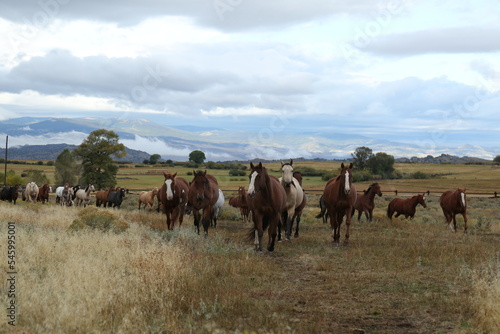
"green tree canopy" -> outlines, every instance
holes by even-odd
[[[354,153],[351,154],[353,161],[354,166],[356,169],[363,170],[367,168],[367,163],[369,159],[373,156],[373,152],[370,148],[362,146],[357,148]]]
[[[82,176],[80,182],[83,184],[93,184],[98,189],[104,189],[116,185],[116,176],[118,169],[118,165],[114,164],[111,156],[122,157],[126,155],[125,146],[118,142],[119,136],[113,131],[102,129],[92,131],[89,135],[73,152],[74,156],[82,161]]]
[[[394,164],[395,160],[393,156],[383,152],[379,152],[371,156],[367,162],[367,166],[371,171],[374,174],[380,175],[384,178],[390,178],[394,170]]]
[[[54,177],[55,181],[55,185],[63,185],[67,183],[74,186],[77,182],[79,173],[79,169],[75,160],[69,149],[64,149],[58,156],[55,162],[55,173]]]
[[[151,155],[149,160],[149,164],[153,165],[156,164],[161,157],[159,154],[155,154]]]
[[[27,171],[27,174],[25,178],[28,181],[24,183],[27,183],[33,181],[38,185],[40,186],[44,184],[48,184],[49,183],[49,179],[48,178],[42,170],[39,170],[31,169]]]
[[[500,155],[497,155],[493,160],[494,163],[496,164],[500,164]]]
[[[203,163],[206,158],[204,152],[203,152],[199,150],[193,150],[189,155],[189,161],[195,162],[197,164],[203,164]]]

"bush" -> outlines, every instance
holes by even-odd
[[[416,172],[411,174],[411,178],[416,179],[428,179],[429,177],[426,173],[419,171]]]
[[[111,230],[116,233],[120,233],[124,231],[129,228],[129,224],[125,221],[117,217],[112,213],[106,210],[101,210],[95,207],[87,207],[80,211],[77,218],[73,222],[70,226],[70,229],[75,231],[85,229],[97,229],[103,232],[107,232]]]
[[[229,175],[234,176],[245,176],[246,174],[246,172],[242,170],[237,169],[233,169],[229,171]]]

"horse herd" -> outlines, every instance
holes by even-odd
[[[299,237],[299,225],[302,213],[308,200],[302,187],[302,177],[300,173],[293,170],[293,160],[287,163],[281,162],[281,177],[276,177],[268,173],[260,161],[257,165],[250,163],[249,185],[247,190],[243,187],[238,187],[238,195],[229,198],[229,205],[238,208],[244,221],[250,220],[254,223],[247,236],[249,240],[254,240],[257,251],[262,252],[262,239],[266,229],[268,233],[267,251],[274,251],[276,239],[281,240],[283,229],[286,242],[290,240],[294,223],[296,224],[294,237]],[[141,192],[138,197],[138,208],[153,210],[156,197],[158,203],[156,211],[165,213],[167,230],[172,230],[182,224],[184,215],[189,212],[193,214],[195,231],[199,234],[201,225],[207,237],[209,227],[216,227],[218,214],[224,202],[224,196],[216,178],[205,171],[193,171],[193,180],[189,182],[175,173],[163,173],[164,179],[162,185],[151,190]],[[323,218],[325,224],[329,217],[332,230],[333,244],[338,246],[340,242],[340,229],[345,215],[346,229],[344,244],[349,242],[351,220],[357,209],[359,221],[363,213],[369,221],[373,219],[374,202],[375,196],[382,196],[379,183],[374,183],[361,194],[357,194],[353,180],[353,164],[346,165],[342,162],[340,174],[327,182],[319,202],[321,211],[315,218]],[[440,204],[449,227],[456,232],[456,214],[461,214],[464,219],[464,232],[467,232],[466,197],[464,189],[445,191],[440,198]],[[62,206],[85,206],[90,203],[91,193],[96,191],[91,183],[84,188],[67,184],[56,189],[56,203]],[[395,198],[388,204],[387,215],[391,220],[393,215],[413,218],[418,204],[426,208],[425,195],[420,194],[407,199]],[[96,206],[112,207],[119,208],[127,192],[125,188],[115,187],[95,192]],[[29,182],[22,191],[23,201],[48,203],[48,193],[52,190],[48,184],[38,187],[35,182]],[[0,200],[7,200],[15,203],[21,189],[18,185],[4,188],[0,193]]]

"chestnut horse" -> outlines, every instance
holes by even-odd
[[[102,204],[105,209],[108,205],[108,198],[110,193],[115,191],[118,190],[114,187],[111,187],[107,190],[103,190],[97,191],[95,195],[96,201],[96,206],[99,207],[100,207]]]
[[[268,229],[268,243],[267,248],[271,253],[274,249],[277,233],[279,223],[283,213],[286,209],[286,204],[287,198],[285,190],[276,177],[268,174],[266,169],[260,161],[256,166],[250,163],[251,171],[249,176],[250,181],[247,193],[248,195],[248,205],[252,215],[253,225],[248,235],[249,240],[254,239],[257,251],[262,252],[262,238],[265,230]]]
[[[356,209],[358,212],[358,222],[359,222],[363,212],[364,212],[367,219],[371,222],[373,218],[373,211],[375,206],[374,201],[376,195],[382,196],[380,185],[377,183],[373,183],[367,190],[362,193],[364,194],[358,194],[357,199],[354,205],[352,215],[354,215]]]
[[[458,188],[457,190],[450,190],[443,193],[440,198],[440,205],[442,209],[445,216],[448,227],[456,232],[456,214],[462,214],[464,221],[464,233],[468,232],[467,231],[467,203],[466,198],[465,189]],[[453,228],[451,225],[451,221],[453,221]]]
[[[392,214],[396,213],[395,218],[403,214],[407,219],[409,216],[411,220],[414,217],[416,210],[417,205],[419,204],[426,208],[425,196],[424,194],[420,195],[420,194],[407,199],[395,198],[391,200],[388,206],[387,211],[387,215],[392,221]]]
[[[340,230],[344,215],[346,218],[346,231],[344,244],[348,244],[349,240],[352,210],[357,197],[357,194],[354,186],[352,183],[352,173],[353,163],[347,166],[342,163],[341,166],[341,171],[338,177],[329,180],[326,185],[323,193],[323,197],[326,209],[330,218],[330,223],[332,228],[333,244],[337,246],[340,244]]]
[[[244,186],[240,186],[239,188],[238,186],[238,195],[234,196],[231,197],[228,202],[229,205],[236,208],[239,208],[240,212],[243,222],[245,222],[250,219],[249,218],[249,210],[247,200],[247,194]]]
[[[164,173],[164,182],[157,194],[159,206],[166,216],[167,230],[173,230],[177,221],[180,228],[182,224],[186,205],[188,200],[189,186],[187,181],[181,177],[177,177],[177,173],[172,174],[170,173]]]
[[[205,237],[208,237],[208,231],[214,211],[214,207],[219,198],[219,190],[218,183],[215,177],[204,172],[200,171],[196,172],[193,171],[194,177],[190,184],[189,189],[188,203],[191,207],[193,212],[195,229],[199,235],[199,224],[202,223]],[[203,213],[199,213],[201,209]]]
[[[44,204],[49,202],[49,194],[52,190],[52,187],[48,184],[44,184],[43,186],[39,187],[39,192],[37,197],[37,201],[41,201],[43,205]]]
[[[285,238],[288,242],[291,236],[294,220],[297,216],[296,212],[297,208],[300,212],[299,206],[301,206],[304,199],[304,192],[298,180],[293,175],[293,160],[291,159],[289,163],[285,163],[281,162],[281,176],[279,180],[285,191],[287,197],[286,204],[286,211],[284,212],[282,221],[285,229]],[[278,226],[278,240],[281,240],[281,221]]]

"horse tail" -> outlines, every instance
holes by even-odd
[[[325,205],[323,196],[321,196],[319,201],[319,205],[321,209],[320,213],[316,216],[314,217],[317,218],[321,218],[325,215],[326,209],[326,205]]]
[[[387,208],[387,216],[388,218],[392,218],[392,214],[391,205],[389,204]]]
[[[252,226],[252,227],[248,229],[247,234],[246,232],[245,240],[250,242],[255,240],[255,233],[256,229],[255,226]]]

